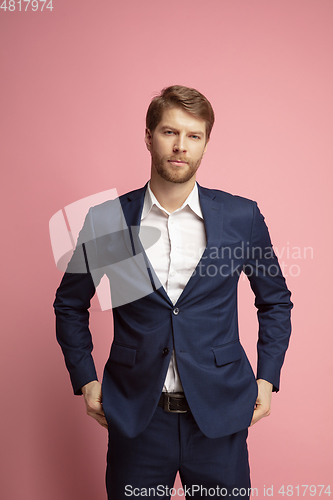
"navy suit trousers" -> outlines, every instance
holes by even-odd
[[[119,500],[133,498],[169,499],[175,497],[174,482],[178,470],[183,486],[177,493],[180,498],[199,498],[220,499],[224,497],[249,499],[250,480],[247,445],[248,428],[221,438],[208,438],[200,431],[190,411],[183,414],[169,413],[158,407],[146,430],[135,438],[127,438],[111,428],[109,432],[109,446],[107,458],[106,484],[109,500]]]

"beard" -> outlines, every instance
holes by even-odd
[[[190,180],[194,176],[200,165],[203,155],[196,161],[193,161],[189,159],[185,159],[181,157],[171,156],[159,156],[156,152],[152,152],[152,163],[154,166],[157,173],[165,180],[169,182],[178,183],[184,183]],[[169,164],[168,161],[187,161],[187,167],[182,166],[178,168],[174,166]]]

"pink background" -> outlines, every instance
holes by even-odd
[[[143,142],[145,112],[151,97],[163,87],[174,83],[196,87],[210,99],[216,112],[216,125],[198,177],[199,183],[255,199],[264,214],[294,297],[293,334],[282,376],[280,393],[273,396],[272,415],[251,428],[249,440],[253,487],[257,487],[262,499],[264,486],[274,486],[274,498],[280,485],[328,485],[332,477],[332,300],[330,275],[325,270],[332,254],[331,228],[333,41],[333,4],[332,0],[182,0],[173,3],[158,0],[121,1],[53,0],[53,12],[0,12],[1,60],[1,130],[2,216],[1,429],[1,496],[6,500],[105,500],[104,477],[107,432],[86,416],[82,398],[74,397],[55,336],[52,304],[61,276],[54,263],[47,224],[54,212],[79,199],[115,187],[119,194],[143,185],[149,177],[150,159]],[[252,294],[246,281],[240,280],[240,316],[241,338],[251,360],[255,364],[256,317]],[[96,364],[100,375],[108,354],[111,338],[110,311],[100,312],[95,301],[91,322],[94,336]]]

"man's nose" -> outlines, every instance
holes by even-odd
[[[179,136],[177,138],[176,136],[175,142],[173,147],[173,151],[176,152],[186,152],[187,150],[187,149],[184,137]]]

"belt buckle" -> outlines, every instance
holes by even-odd
[[[171,398],[181,400],[185,398],[185,396],[181,394],[171,393],[164,393],[164,409],[166,412],[175,413],[187,413],[188,410],[175,410],[170,408],[171,400]]]

